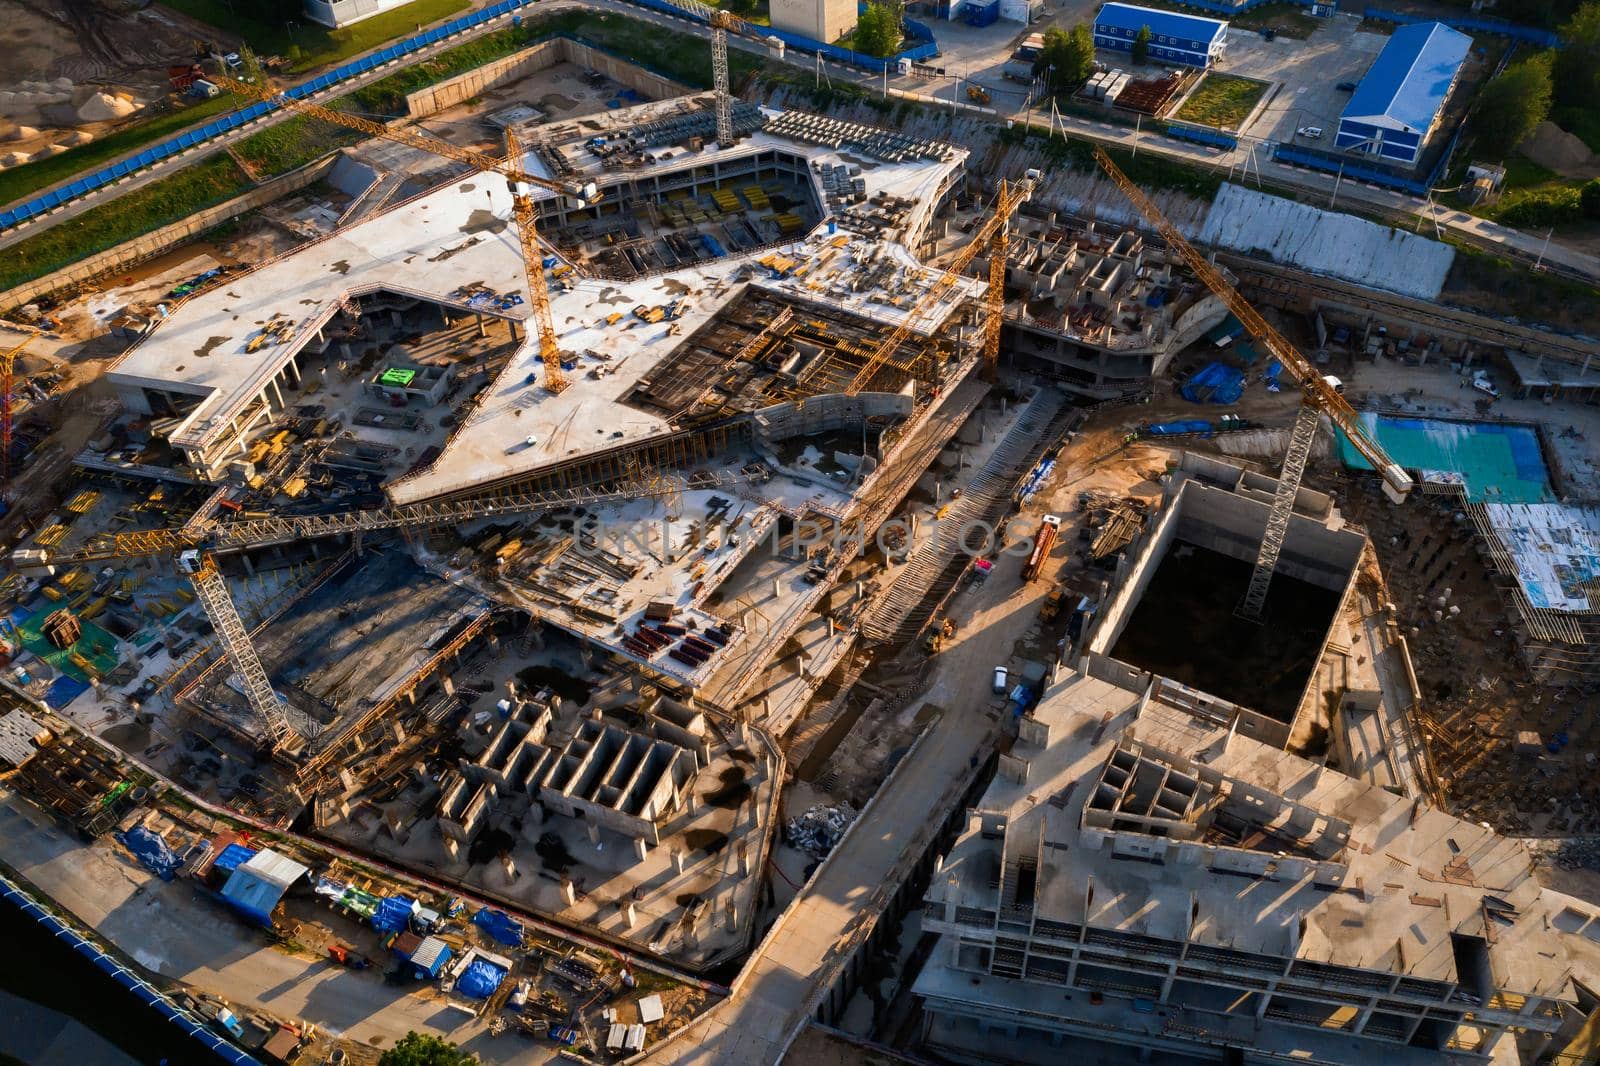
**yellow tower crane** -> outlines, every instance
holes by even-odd
[[[850,396],[860,393],[906,341],[949,293],[978,254],[987,248],[991,255],[990,282],[985,300],[988,319],[985,325],[984,352],[990,373],[998,352],[999,329],[1004,297],[1003,286],[1007,241],[1005,235],[1011,217],[1024,201],[1028,200],[1039,177],[1038,171],[1030,171],[1024,179],[1015,183],[1003,183],[989,216],[973,237],[953,258],[944,272],[907,311],[898,325],[870,349],[865,362],[845,392]]]
[[[544,385],[554,394],[569,386],[562,370],[543,265],[543,254],[536,233],[537,211],[526,186],[535,186],[575,198],[581,207],[599,200],[600,194],[593,182],[580,185],[529,174],[523,167],[523,155],[514,133],[507,131],[508,153],[502,160],[413,130],[390,126],[219,75],[215,80],[221,85],[242,94],[273,103],[291,111],[461,162],[480,170],[500,174],[508,180],[529,291],[529,301],[544,369]]]
[[[507,178],[509,186],[526,275],[530,302],[543,368],[544,385],[549,392],[557,395],[569,386],[563,370],[543,262],[544,256],[537,235],[537,214],[534,201],[515,179]],[[521,146],[515,132],[507,128],[508,160],[521,160]]]
[[[1413,479],[1367,431],[1338,388],[1252,307],[1222,273],[1177,230],[1157,206],[1129,179],[1101,147],[1093,149],[1099,165],[1200,280],[1222,301],[1251,335],[1294,377],[1304,392],[1294,425],[1250,583],[1236,612],[1242,617],[1262,622],[1267,593],[1282,549],[1298,492],[1322,415],[1326,415],[1382,477],[1384,491],[1395,504],[1403,501],[1414,486]]]

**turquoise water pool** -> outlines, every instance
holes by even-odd
[[[1463,422],[1365,413],[1359,414],[1363,424],[1397,463],[1428,481],[1462,480],[1469,500],[1475,502],[1531,503],[1556,500],[1534,428],[1525,424]],[[1350,469],[1373,469],[1341,433],[1337,435],[1340,460]]]

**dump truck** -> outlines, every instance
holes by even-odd
[[[1024,583],[1032,581],[1040,572],[1058,535],[1061,522],[1060,517],[1052,514],[1047,514],[1042,517],[1040,529],[1035,537],[1034,547],[1022,571],[1021,576]]]
[[[1051,621],[1059,614],[1061,603],[1065,594],[1065,589],[1059,585],[1047,594],[1039,609],[1038,617],[1042,621],[1047,622]]]

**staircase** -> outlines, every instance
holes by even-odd
[[[993,523],[1003,514],[1019,481],[1027,474],[1042,453],[1057,439],[1071,411],[1063,394],[1052,388],[1038,393],[945,515],[933,537],[923,543],[900,572],[896,574],[886,594],[874,603],[863,622],[862,633],[870,640],[882,643],[910,640],[926,623],[945,593],[953,586],[971,560],[960,544],[962,530],[971,522]]]

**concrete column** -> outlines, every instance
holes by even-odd
[[[736,929],[738,922],[738,907],[734,897],[731,893],[727,898],[726,904],[727,924],[730,929]]]
[[[691,816],[695,814],[698,806],[695,792],[691,791],[686,796],[685,804],[686,812]]]
[[[561,888],[562,896],[568,906],[575,905],[576,899],[576,890],[574,884],[569,877],[562,877],[561,882]]]
[[[671,860],[675,873],[682,874],[685,867],[685,862],[684,855],[681,849],[672,846],[669,850]]]
[[[300,371],[298,367],[296,359],[291,358],[286,367],[291,377],[296,385],[300,384],[302,380]]]
[[[627,928],[632,929],[636,927],[637,923],[637,915],[635,905],[630,901],[625,901],[622,905],[622,914]]]
[[[398,310],[391,310],[390,314],[393,327],[399,330],[403,325],[403,318],[402,313]]]
[[[453,837],[447,835],[443,837],[443,842],[444,850],[449,861],[453,863],[459,860],[460,856],[461,848],[460,842]]]
[[[272,391],[276,398],[280,410],[286,408],[286,404],[283,398],[276,375],[269,381]]]
[[[347,793],[356,791],[359,785],[357,780],[350,770],[341,768],[338,775],[342,787]]]
[[[484,320],[484,316],[479,312],[476,316],[476,323],[477,335],[481,338],[487,337],[487,331]]]
[[[633,840],[634,852],[638,861],[643,862],[647,858],[648,852],[648,846],[645,840],[638,838]]]
[[[516,864],[511,854],[507,853],[502,858],[502,865],[508,882],[515,882],[518,875]]]
[[[779,579],[775,577],[772,582],[772,595],[774,599],[779,599],[781,596],[781,591]]]
[[[441,686],[444,692],[448,695],[454,695],[455,691],[453,680],[449,675],[441,675]]]
[[[598,846],[600,843],[600,826],[596,823],[591,821],[588,825],[588,834],[590,841]]]
[[[402,725],[396,720],[390,721],[391,732],[394,740],[397,745],[403,743],[406,739],[407,735]],[[410,694],[414,697],[414,691]]]

